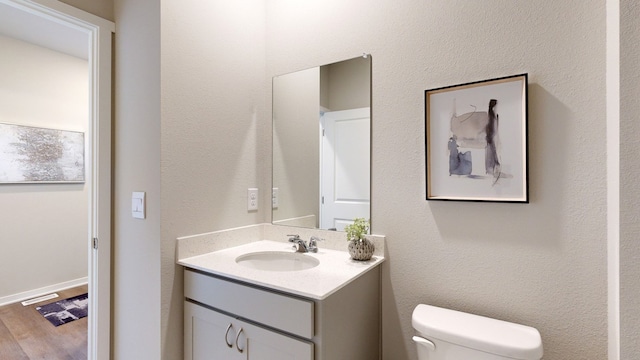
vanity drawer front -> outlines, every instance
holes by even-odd
[[[244,285],[185,269],[185,281],[184,285],[185,297],[243,318],[263,324],[283,331],[310,339],[314,336],[314,305],[313,301],[296,298]]]

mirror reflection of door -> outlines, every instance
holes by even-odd
[[[371,94],[371,58],[365,56],[273,77],[273,193],[275,197],[272,207],[272,223],[278,225],[341,230],[356,217],[370,219],[369,197],[370,193],[370,120]],[[322,137],[323,125],[328,136]],[[324,121],[319,115],[326,112]],[[353,114],[354,109],[360,109],[359,113]],[[321,204],[324,195],[325,205]]]
[[[321,180],[320,220],[322,229],[335,229],[341,231],[356,218],[362,218],[369,219],[370,197],[370,115],[369,107],[360,109],[326,112],[321,116],[322,131],[321,150],[321,166],[320,170]]]

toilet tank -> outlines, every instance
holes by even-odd
[[[540,334],[535,328],[467,313],[428,305],[420,304],[414,310],[412,317],[412,324],[418,335],[413,338],[417,345],[420,360],[467,360],[471,359],[484,360],[499,360],[506,359],[529,360],[541,360],[543,352]]]

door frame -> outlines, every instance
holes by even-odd
[[[110,358],[111,346],[110,330],[111,320],[111,138],[112,46],[112,40],[115,29],[114,23],[55,0],[0,0],[0,2],[50,21],[70,27],[87,35],[89,72],[88,157],[90,165],[87,171],[87,182],[90,186],[89,197],[89,229],[87,238],[88,260],[88,287],[89,291],[88,324],[88,344],[87,354],[89,360],[106,360]]]

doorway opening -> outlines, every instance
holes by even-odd
[[[82,193],[85,202],[84,232],[87,268],[86,279],[89,296],[87,359],[110,359],[110,306],[111,209],[111,43],[115,27],[113,23],[63,3],[44,0],[0,0],[0,35],[5,39],[14,39],[23,44],[30,44],[85,60],[88,91],[85,121],[83,125],[85,177]],[[8,198],[19,192],[37,196],[36,186],[9,184],[4,186],[1,196]],[[20,119],[20,110],[4,118],[0,118],[0,122],[10,122],[15,124],[34,122],[36,118],[47,118],[47,110],[42,110],[39,115],[34,111],[31,119]],[[77,185],[74,190],[61,184],[54,184],[47,189],[47,193],[68,193],[81,191]],[[29,92],[29,88],[5,89],[7,95]],[[19,209],[20,205],[15,207],[28,218],[29,208]],[[27,108],[31,105],[26,101],[21,107]],[[64,212],[64,204],[60,203],[59,209]],[[14,271],[29,271],[28,267]],[[59,91],[64,93],[64,86],[60,86]],[[58,100],[55,105],[59,105],[65,101]],[[19,243],[20,239],[8,240]]]

